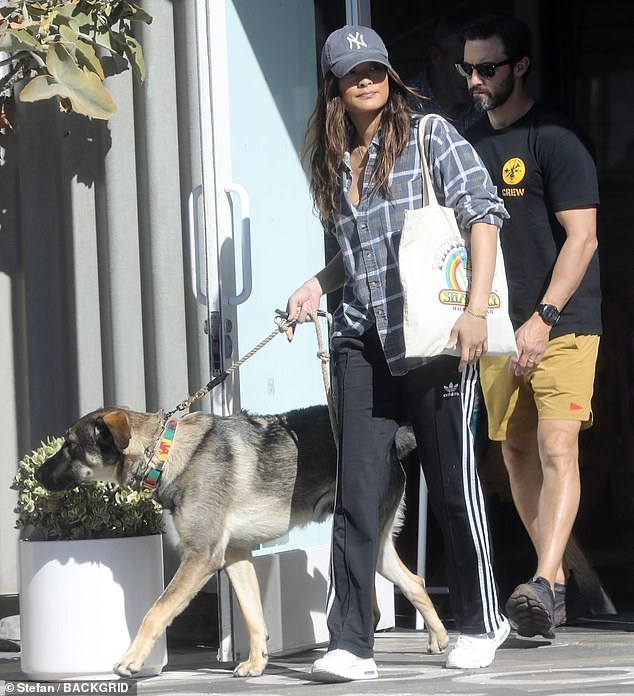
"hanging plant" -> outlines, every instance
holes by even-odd
[[[146,76],[142,49],[132,30],[135,22],[151,23],[152,17],[139,6],[125,0],[9,0],[0,10],[0,59],[0,69],[5,70],[0,80],[0,119],[7,125],[5,101],[13,96],[16,86],[21,85],[19,101],[31,102],[56,98],[62,111],[74,112],[98,119],[110,119],[117,107],[109,91],[103,83],[106,76],[119,73],[130,68],[141,82]]]

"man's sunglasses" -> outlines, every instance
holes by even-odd
[[[470,77],[475,69],[480,76],[484,78],[491,78],[495,75],[497,68],[516,62],[510,58],[505,60],[497,63],[489,62],[485,62],[473,64],[466,62],[463,60],[455,64],[455,68],[462,77],[466,78]]]

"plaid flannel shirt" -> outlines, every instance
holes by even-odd
[[[423,186],[417,124],[413,122],[408,145],[396,161],[389,180],[391,198],[372,191],[372,177],[377,158],[378,136],[371,144],[358,207],[351,205],[348,195],[352,182],[349,153],[345,153],[342,175],[342,190],[340,212],[333,215],[330,230],[336,238],[343,255],[345,274],[342,302],[334,314],[334,336],[360,336],[375,323],[391,374],[401,375],[426,361],[406,359],[403,332],[403,298],[397,263],[400,234],[404,220],[404,210],[421,207]],[[473,148],[442,117],[434,116],[427,123],[424,140],[435,192],[440,204],[454,209],[459,227],[468,230],[476,222],[487,222],[500,228],[508,215],[484,166]]]

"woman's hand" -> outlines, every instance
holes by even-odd
[[[344,280],[343,252],[339,251],[324,268],[298,288],[288,299],[286,310],[288,314],[288,321],[293,322],[286,330],[286,334],[289,341],[294,337],[295,323],[303,323],[309,318],[311,313],[318,310],[322,295],[342,287]]]
[[[446,348],[460,347],[460,355],[459,372],[468,364],[473,364],[488,351],[487,335],[487,311],[496,259],[498,230],[496,226],[483,222],[475,222],[471,227],[471,257],[472,273],[468,304],[464,312],[455,323]]]
[[[312,277],[296,290],[292,294],[288,299],[286,309],[288,316],[289,325],[286,330],[287,338],[289,342],[293,339],[296,323],[302,323],[309,319],[312,312],[319,309],[320,300],[323,293],[320,282],[316,277]]]
[[[455,323],[452,329],[449,340],[446,346],[449,349],[453,349],[458,344],[460,348],[460,361],[458,369],[462,371],[467,364],[473,364],[488,351],[487,334],[487,325],[486,316],[466,310],[458,319]]]

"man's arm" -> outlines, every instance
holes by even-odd
[[[596,224],[596,208],[593,206],[556,212],[556,217],[565,230],[566,238],[557,258],[549,285],[541,299],[541,303],[555,305],[560,312],[575,292],[584,276],[597,247]],[[541,359],[548,343],[551,326],[544,322],[538,314],[534,313],[516,332],[518,356],[511,360],[510,370],[518,375],[532,369]]]
[[[596,207],[567,210],[556,213],[556,217],[566,231],[567,238],[559,254],[553,270],[551,281],[542,299],[542,303],[553,304],[561,311],[577,289],[583,278],[597,248],[596,223]]]

